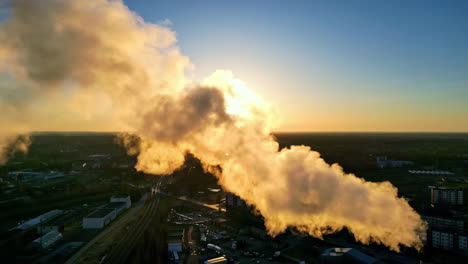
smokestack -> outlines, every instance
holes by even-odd
[[[426,228],[419,216],[405,200],[397,197],[397,189],[388,182],[378,183],[367,182],[351,174],[346,174],[338,164],[328,165],[317,153],[304,145],[281,149],[270,133],[275,119],[270,107],[254,95],[243,82],[237,79],[228,71],[218,71],[200,84],[190,83],[185,77],[185,71],[191,68],[189,60],[181,54],[176,44],[175,34],[166,27],[145,22],[119,1],[97,0],[89,1],[56,0],[40,1],[17,0],[13,2],[8,17],[0,26],[0,67],[2,79],[0,85],[14,89],[14,94],[24,95],[20,101],[0,101],[19,110],[22,117],[18,125],[34,129],[41,126],[62,127],[69,129],[88,127],[99,131],[103,126],[108,130],[128,131],[139,139],[121,134],[121,140],[131,153],[139,153],[136,169],[157,174],[169,174],[183,164],[185,152],[190,152],[200,159],[208,170],[214,165],[220,165],[223,172],[213,171],[225,189],[238,195],[252,205],[264,216],[267,229],[273,237],[292,226],[317,238],[346,227],[361,243],[378,242],[398,251],[400,245],[421,248],[420,234]],[[1,119],[3,128],[17,121],[10,119]]]

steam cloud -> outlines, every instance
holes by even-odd
[[[317,238],[347,227],[361,243],[378,242],[398,251],[400,245],[421,248],[420,235],[426,228],[419,216],[404,199],[397,197],[397,189],[387,182],[379,183],[367,182],[351,174],[346,174],[338,164],[330,165],[320,158],[320,154],[305,146],[294,146],[280,150],[278,144],[270,134],[274,120],[270,107],[259,99],[228,71],[217,71],[199,85],[184,78],[192,66],[175,45],[176,37],[165,25],[148,23],[131,11],[120,1],[97,0],[89,1],[56,0],[40,1],[16,0],[9,9],[9,17],[0,24],[0,105],[2,109],[1,128],[11,127],[10,132],[21,132],[49,126],[71,129],[84,127],[99,130],[104,125],[107,130],[129,131],[120,138],[130,152],[139,153],[136,169],[157,174],[169,174],[182,165],[187,151],[201,159],[208,171],[212,165],[221,165],[223,172],[213,171],[225,189],[238,195],[254,206],[263,215],[268,232],[274,236],[292,226]]]

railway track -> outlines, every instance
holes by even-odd
[[[126,263],[127,260],[130,254],[135,247],[138,242],[153,219],[157,208],[159,204],[159,197],[158,190],[161,185],[163,177],[162,176],[154,186],[150,195],[149,203],[144,212],[143,216],[138,220],[126,234],[124,238],[111,250],[109,254],[104,257],[100,263],[105,264],[115,264]]]

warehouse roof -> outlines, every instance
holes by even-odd
[[[37,243],[38,244],[43,248],[47,248],[51,246],[56,243],[56,241],[60,240],[62,238],[62,234],[54,230],[47,233],[41,237],[38,238],[33,241],[33,243]]]
[[[98,209],[87,216],[86,218],[102,218],[112,213],[115,209]]]
[[[36,217],[36,218],[31,219],[16,227],[18,229],[25,230],[35,226],[39,224],[44,223],[57,216],[63,213],[63,211],[59,210],[53,210],[48,212]]]
[[[122,207],[126,207],[126,202],[110,202],[103,207],[101,208],[106,209],[117,209]]]

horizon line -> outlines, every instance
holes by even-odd
[[[272,134],[295,134],[318,133],[337,133],[335,134],[342,133],[468,133],[468,131],[329,131],[323,130],[325,131],[271,131]],[[115,134],[120,133],[130,133],[123,131],[101,131],[79,130],[73,130],[68,131],[64,130],[52,130],[48,131],[44,130],[36,131],[24,132],[27,133],[111,133]],[[19,133],[22,134],[24,133]]]

